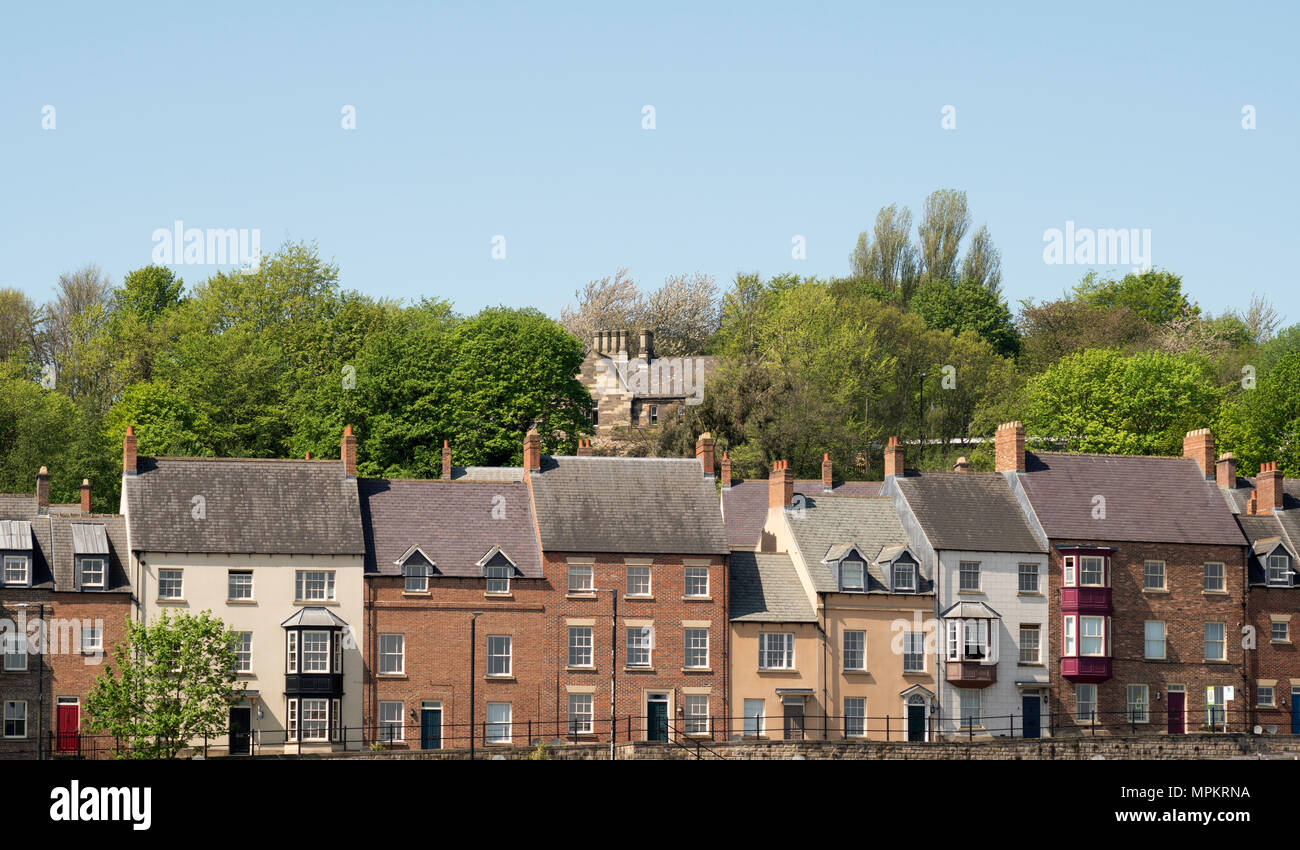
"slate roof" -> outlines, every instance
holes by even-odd
[[[730,620],[744,622],[816,622],[816,616],[790,557],[787,553],[756,553],[752,551],[736,550],[730,554]]]
[[[104,524],[89,522],[75,522],[70,525],[72,536],[72,550],[74,554],[87,554],[91,555],[108,554],[110,551]]]
[[[108,554],[109,568],[104,591],[131,591],[131,585],[127,571],[129,560],[126,519],[118,514],[98,515],[53,515],[49,517],[55,590],[68,591],[76,590],[75,569],[75,554]],[[95,548],[104,548],[106,552],[76,552],[78,538],[95,541]]]
[[[35,495],[30,494],[0,494],[0,517],[11,518],[28,518],[37,514]]]
[[[482,577],[485,569],[477,564],[498,545],[526,578],[544,577],[526,485],[519,483],[461,480],[362,479],[359,483],[361,517],[365,547],[365,570],[367,574],[401,575],[401,568],[396,562],[415,546],[435,563],[436,575]]]
[[[348,624],[330,610],[321,606],[308,606],[298,610],[280,625],[284,627],[347,628]]]
[[[1245,541],[1214,481],[1206,481],[1195,461],[1187,458],[1042,452],[1026,454],[1027,470],[1017,476],[1042,527],[1051,540],[1130,541],[1219,545],[1245,545]],[[1105,496],[1105,519],[1093,519],[1094,496]]]
[[[211,553],[308,554],[360,555],[364,553],[356,482],[345,479],[341,461],[259,459],[139,458],[137,475],[124,478],[132,545],[137,551]],[[205,498],[205,517],[197,520],[192,514],[194,496]]]
[[[729,551],[713,478],[704,476],[696,459],[544,456],[540,471],[530,472],[542,547],[544,551],[691,554],[709,555],[725,554]]]
[[[731,548],[757,549],[767,519],[769,483],[766,479],[733,481],[731,487],[722,489],[722,506],[728,543]],[[879,496],[882,482],[834,482],[833,495],[861,497]],[[794,492],[806,497],[820,495],[824,492],[821,479],[809,480],[802,479],[794,481]]]
[[[909,545],[907,536],[890,499],[883,497],[820,496],[808,496],[800,514],[787,508],[786,516],[793,538],[818,592],[838,592],[838,587],[830,566],[821,562],[833,548],[842,544],[854,544],[867,560],[868,591],[883,592],[888,585],[880,568],[874,562],[886,547]],[[918,592],[929,593],[932,587],[928,577],[922,575],[918,581]]]
[[[1027,553],[1043,553],[1047,548],[1035,535],[1008,482],[998,473],[936,473],[910,474],[896,478],[896,483],[930,543],[937,550],[955,550]]]
[[[1283,480],[1283,509],[1273,514],[1263,515],[1250,515],[1246,513],[1251,490],[1256,488],[1256,481],[1248,478],[1237,478],[1237,488],[1224,490],[1241,529],[1253,550],[1249,553],[1247,580],[1249,585],[1266,585],[1266,570],[1259,558],[1260,552],[1255,544],[1266,539],[1278,538],[1293,555],[1300,558],[1300,479],[1288,478]],[[1293,584],[1300,586],[1300,562],[1292,558]]]
[[[28,550],[32,548],[32,533],[30,520],[0,520],[0,550]]]

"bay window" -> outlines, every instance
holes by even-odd
[[[1108,617],[1100,616],[1065,615],[1063,627],[1064,647],[1063,656],[1083,656],[1104,657],[1108,655]]]

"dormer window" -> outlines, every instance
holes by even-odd
[[[404,579],[404,591],[410,593],[422,593],[429,591],[429,574],[430,568],[424,564],[405,564],[402,568]]]
[[[1293,581],[1289,556],[1283,553],[1276,553],[1269,556],[1267,560],[1267,582],[1269,586],[1276,586],[1289,587],[1293,585]]]
[[[30,582],[30,558],[25,555],[5,555],[3,565],[3,583],[7,586],[28,586]]]
[[[864,564],[860,561],[844,561],[841,565],[841,592],[864,592]]]
[[[897,593],[916,593],[916,565],[909,562],[900,562],[893,565],[893,590]]]
[[[82,557],[78,560],[79,584],[82,589],[103,589],[105,585],[105,578],[107,570],[107,559],[101,558]]]
[[[510,580],[514,570],[508,566],[491,566],[486,568],[487,582],[487,593],[494,594],[508,594],[510,590]]]

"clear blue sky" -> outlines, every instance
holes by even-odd
[[[343,286],[397,298],[443,296],[467,313],[489,304],[533,305],[555,315],[582,283],[625,266],[648,288],[672,273],[704,271],[727,285],[738,271],[842,275],[857,234],[890,202],[918,208],[935,187],[965,189],[976,225],[987,222],[1004,259],[1004,291],[1010,300],[1059,296],[1086,268],[1043,263],[1044,230],[1055,227],[1150,228],[1152,263],[1181,273],[1192,296],[1212,312],[1244,304],[1252,289],[1270,296],[1291,322],[1300,321],[1300,291],[1295,282],[1300,110],[1296,4],[1090,3],[1085,4],[867,3],[588,3],[224,3],[10,4],[0,32],[0,281],[45,300],[60,272],[94,261],[114,279],[150,261],[153,231],[181,219],[187,227],[260,228],[264,253],[286,238],[313,240],[340,265]],[[214,266],[182,266],[187,284],[207,278]],[[1258,129],[1243,131],[1241,109],[1254,105]],[[807,259],[791,259],[794,235],[806,237]],[[343,106],[355,106],[357,129],[341,129]],[[956,107],[956,130],[941,128],[943,106]],[[506,236],[506,259],[492,259],[492,237]],[[641,129],[645,104],[656,109],[656,130]],[[55,106],[55,130],[42,130],[43,106]]]

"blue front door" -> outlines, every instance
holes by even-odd
[[[1022,700],[1023,732],[1024,738],[1039,738],[1041,734],[1040,724],[1041,704],[1041,699],[1038,693],[1023,695]]]
[[[668,742],[668,722],[667,701],[653,700],[647,702],[647,741]]]
[[[421,713],[421,749],[429,749],[441,749],[441,708],[422,708]]]
[[[1291,719],[1291,734],[1300,734],[1300,691],[1292,691]]]

